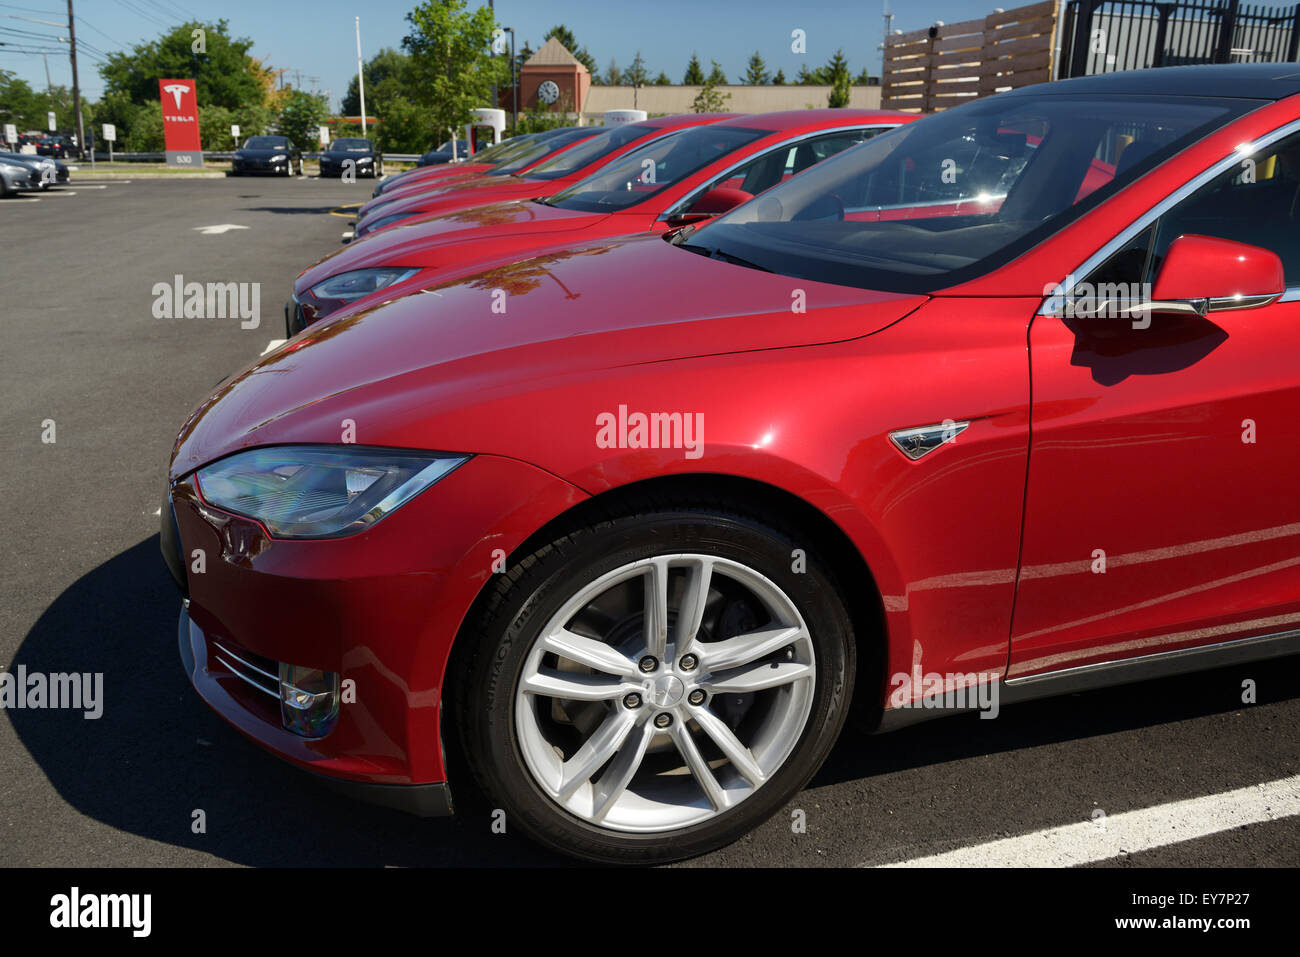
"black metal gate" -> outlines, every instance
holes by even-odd
[[[1238,0],[1086,0],[1069,0],[1065,7],[1060,78],[1151,67],[1207,63],[1296,61],[1300,38],[1300,5],[1271,7],[1242,5]]]

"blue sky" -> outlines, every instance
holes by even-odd
[[[625,68],[640,49],[652,76],[662,69],[678,83],[694,50],[707,70],[709,59],[717,59],[733,82],[743,71],[748,57],[757,48],[773,72],[781,67],[791,79],[805,60],[810,67],[824,63],[838,47],[843,47],[855,75],[864,65],[879,73],[882,2],[851,3],[845,0],[636,0],[496,0],[497,22],[514,27],[520,47],[526,38],[536,50],[546,29],[564,22],[605,70],[612,56]],[[156,37],[168,27],[189,19],[228,19],[232,34],[254,39],[253,53],[278,68],[300,71],[302,87],[331,91],[331,103],[336,106],[355,70],[354,16],[361,15],[363,53],[368,58],[383,46],[399,47],[414,0],[220,0],[75,0],[79,39],[101,52],[125,49]],[[36,49],[67,48],[56,39],[42,40],[27,35],[66,36],[66,30],[30,21],[66,21],[66,6],[59,0],[1,0],[0,5],[0,42]],[[895,29],[912,30],[940,20],[954,22],[993,12],[998,0],[893,0]],[[45,69],[41,56],[14,52],[0,45],[0,68],[11,70],[35,86],[45,85]],[[93,55],[79,55],[79,72],[87,97],[98,98],[103,92]],[[51,79],[56,84],[70,84],[70,67],[66,53],[48,56]],[[790,52],[792,29],[806,31],[807,57]]]

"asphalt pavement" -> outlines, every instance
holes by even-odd
[[[158,514],[171,444],[188,411],[216,384],[283,337],[282,305],[299,270],[338,247],[349,205],[368,199],[372,184],[303,179],[97,180],[80,170],[69,187],[22,200],[0,200],[0,513],[3,517],[0,589],[0,669],[104,674],[103,716],[91,721],[72,711],[0,710],[0,866],[425,865],[518,865],[562,863],[515,834],[493,834],[487,813],[475,810],[452,819],[422,820],[337,797],[249,743],[206,709],[188,687],[174,651],[178,598],[158,556]],[[849,729],[812,785],[780,814],[740,842],[684,866],[874,865],[935,860],[953,863],[1082,863],[1097,866],[1297,866],[1300,854],[1300,659],[1292,658],[1005,708],[995,721],[960,715],[879,737]],[[260,283],[260,320],[157,318],[155,286],[183,281]],[[1242,684],[1256,682],[1257,703],[1242,703]]]

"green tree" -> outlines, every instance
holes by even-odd
[[[772,80],[773,85],[785,85],[787,81],[783,71],[784,70],[778,69]]]
[[[611,58],[608,68],[604,76],[603,82],[610,86],[622,85],[625,81],[622,71],[618,67],[614,58]]]
[[[595,82],[599,72],[595,58],[586,48],[579,45],[572,31],[562,24],[553,27],[543,35],[543,43],[553,36],[577,59],[584,65]]]
[[[706,78],[704,74],[697,55],[693,52],[682,82],[685,85],[702,85],[706,82]]]
[[[692,110],[697,113],[713,113],[724,112],[727,108],[727,102],[730,98],[731,93],[718,93],[714,79],[711,74],[705,82],[692,103]]]
[[[868,68],[864,67],[860,72],[853,80],[853,85],[862,86],[871,85],[871,77],[869,73]]]
[[[385,83],[392,81],[402,87],[408,83],[411,61],[409,56],[393,48],[383,48],[366,63],[363,70],[367,99],[368,112],[374,112],[372,107],[379,89]],[[345,115],[354,116],[360,114],[360,97],[357,77],[353,75],[350,80],[347,91],[341,102],[341,112]]]
[[[653,85],[662,86],[672,85],[670,79],[666,73],[662,71],[653,79]]]
[[[507,59],[491,56],[491,40],[495,25],[490,7],[482,6],[471,12],[467,10],[465,0],[426,0],[406,15],[411,31],[403,40],[403,46],[411,59],[408,94],[411,102],[426,109],[431,126],[429,132],[435,140],[460,128],[471,120],[471,110],[490,103],[492,83],[508,85],[509,71]]]
[[[757,50],[749,59],[742,83],[749,85],[766,85],[771,78],[767,70],[765,62]]]
[[[649,81],[648,74],[641,51],[638,50],[631,65],[623,74],[624,83],[636,87],[646,86]]]
[[[715,85],[727,85],[728,81],[726,75],[718,61],[711,60],[712,68],[707,81]]]
[[[849,103],[852,78],[843,51],[838,48],[824,69],[829,83],[832,87],[828,97],[828,105],[832,108],[840,108],[847,107]]]
[[[319,142],[318,127],[324,124],[330,114],[328,107],[323,95],[313,94],[295,89],[288,91],[277,119],[278,132],[288,137],[303,152],[315,150]]]
[[[130,52],[111,52],[99,69],[107,95],[122,94],[136,104],[157,103],[159,98],[158,79],[171,77],[195,79],[198,103],[235,109],[265,102],[268,70],[248,52],[254,44],[251,39],[230,37],[226,19],[215,23],[189,22],[173,28],[156,40],[135,46]],[[203,43],[193,34],[201,30]]]
[[[407,98],[398,96],[382,103],[382,120],[374,129],[373,134],[377,147],[382,151],[393,153],[421,153],[444,142],[449,136],[434,136],[435,123],[427,108],[410,102]],[[339,130],[335,135],[345,135],[344,130]],[[362,135],[358,132],[351,135]]]

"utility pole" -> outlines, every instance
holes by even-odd
[[[355,20],[357,55],[358,80],[362,133],[363,137],[367,136],[367,121],[365,107],[363,65],[362,52],[359,28],[359,15]]]
[[[891,32],[892,24],[895,15],[890,8],[889,0],[884,0],[882,13],[883,29],[882,39],[880,47],[882,55],[881,82],[883,86],[883,80],[885,69],[885,60],[888,50],[887,44]]]
[[[47,92],[51,99],[51,105],[53,96],[51,77],[48,62],[48,55],[43,53],[42,53],[47,79]]]
[[[76,50],[75,21],[73,6],[73,0],[68,0],[69,47],[71,63],[73,108],[77,131],[77,143],[79,148],[84,154],[88,153],[93,168],[94,162],[93,150],[88,152],[84,131],[84,124],[81,109]]]
[[[512,120],[511,135],[517,135],[518,111],[517,95],[518,91],[518,82],[516,78],[516,69],[517,65],[515,47],[515,32],[513,28],[504,26],[503,30],[510,33],[511,41],[510,61],[511,69],[512,103]]]
[[[494,69],[494,78],[491,87],[491,108],[495,109],[499,107],[498,89],[495,80],[495,66]],[[489,6],[492,24],[494,28],[496,24],[494,6],[494,0],[489,0]],[[494,59],[496,55],[495,46],[492,50],[492,55]]]

